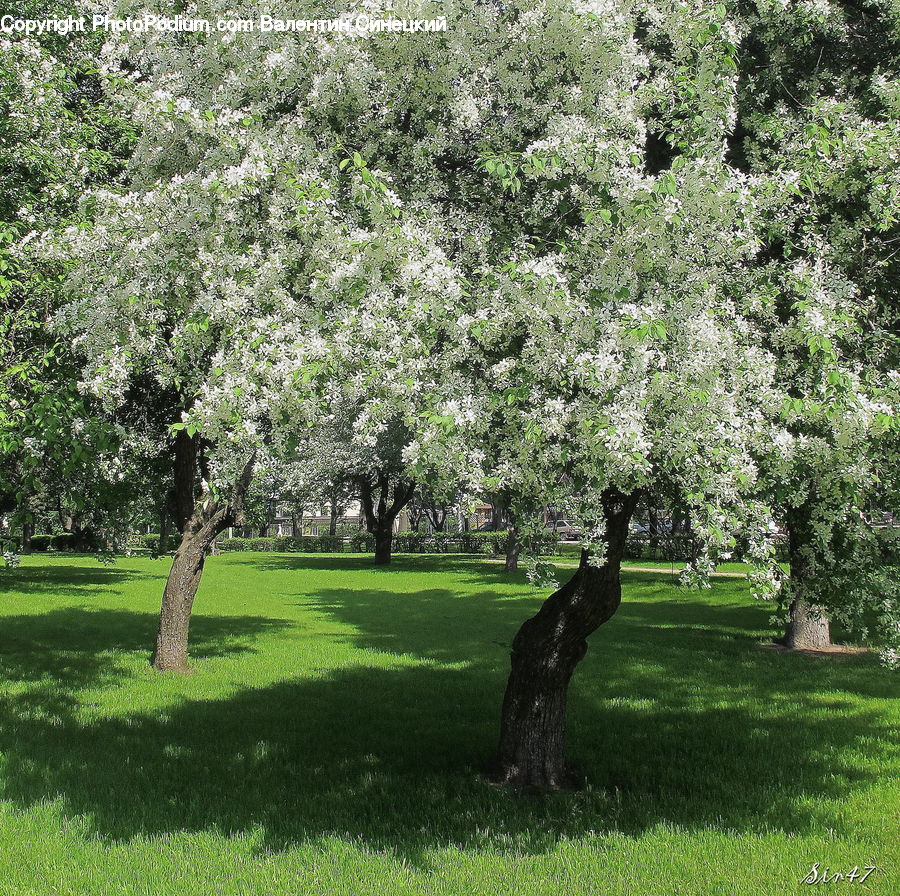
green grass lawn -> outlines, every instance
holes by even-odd
[[[0,896],[368,894],[764,894],[815,892],[900,893],[900,779],[898,681],[870,656],[797,656],[761,649],[771,608],[753,602],[740,579],[720,579],[705,593],[681,591],[667,576],[626,571],[623,608],[595,635],[570,689],[569,752],[589,783],[582,791],[529,797],[492,786],[481,773],[492,758],[511,638],[542,597],[519,577],[509,581],[495,562],[461,557],[398,557],[390,569],[372,570],[366,558],[232,553],[209,560],[192,625],[193,676],[160,677],[147,665],[167,562],[140,557],[103,568],[90,559],[30,558],[0,578]],[[877,865],[865,883],[802,884],[814,862],[837,872]]]

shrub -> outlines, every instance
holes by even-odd
[[[160,538],[159,534],[149,533],[151,534],[144,534],[137,537],[137,545],[142,548],[150,552],[153,556],[157,556],[159,554],[160,542]]]
[[[248,551],[249,539],[241,538],[227,538],[217,541],[217,547],[220,551],[225,552]]]
[[[35,534],[31,540],[31,549],[35,552],[70,552],[77,551],[90,552],[96,549],[96,540],[89,536],[82,536],[80,545],[73,533],[62,533],[58,534]]]
[[[364,530],[359,530],[349,539],[349,548],[350,552],[369,553],[374,552],[375,546],[375,542],[374,535]]]
[[[346,550],[346,540],[341,536],[318,535],[320,536],[281,536],[261,538],[242,538],[220,539],[217,543],[217,547],[220,552],[251,551],[289,553],[340,553]],[[366,533],[362,533],[371,543],[374,551],[374,540]],[[368,550],[365,546],[353,550]]]

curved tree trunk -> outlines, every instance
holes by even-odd
[[[159,671],[188,672],[188,639],[191,610],[201,579],[208,545],[199,533],[188,530],[183,535],[182,540],[176,552],[163,594],[159,627],[153,659],[153,666]]]
[[[511,656],[511,670],[502,708],[499,753],[501,776],[504,781],[521,786],[551,788],[561,786],[567,778],[564,741],[567,689],[574,670],[587,651],[587,637],[614,614],[621,601],[620,566],[630,519],[638,496],[610,491],[604,494],[603,507],[606,520],[608,545],[606,560],[601,567],[590,566],[587,552],[582,552],[580,564],[574,576],[546,600],[537,614],[525,622],[514,639]]]
[[[809,563],[805,549],[808,545],[810,536],[807,512],[802,508],[791,511],[788,515],[789,554],[791,590],[794,596],[790,606],[790,619],[782,643],[790,649],[811,650],[827,649],[830,645],[830,621],[822,608],[805,601],[804,597],[810,572]]]
[[[158,631],[152,665],[159,671],[185,673],[189,671],[188,658],[188,637],[191,611],[201,578],[207,552],[217,536],[228,527],[242,524],[244,498],[252,476],[255,455],[248,460],[227,503],[218,504],[211,499],[196,502],[193,495],[196,448],[195,439],[176,440],[176,480],[178,484],[178,501],[179,515],[191,507],[190,517],[182,522],[182,538],[174,558],[163,594]]]

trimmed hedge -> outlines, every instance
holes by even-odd
[[[160,542],[160,534],[151,533],[137,536],[137,543],[139,547],[148,551],[155,556],[159,554]],[[173,548],[173,541],[170,536],[169,543],[169,548]]]
[[[99,544],[93,536],[85,533],[78,536],[72,533],[62,533],[58,534],[36,534],[31,537],[31,550],[36,553],[51,552],[82,552],[91,553],[99,549]],[[21,546],[21,539],[17,538],[16,540]]]
[[[374,551],[374,536],[365,531],[359,531],[348,537],[323,535],[317,536],[287,536],[264,538],[242,538],[220,539],[216,546],[220,552],[255,551],[261,552],[302,553],[310,552],[319,553],[369,553]],[[468,553],[497,555],[505,552],[507,532],[432,533],[402,532],[394,535],[392,549],[398,553]],[[546,552],[555,548],[555,541],[551,538],[543,547]]]
[[[241,551],[295,553],[338,553],[347,551],[362,552],[374,549],[374,539],[367,531],[346,539],[341,536],[320,535],[316,536],[283,536],[259,538],[229,538],[217,540],[216,547],[221,552],[237,552]]]

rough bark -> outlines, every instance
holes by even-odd
[[[174,557],[163,595],[158,633],[152,663],[158,671],[186,673],[190,671],[188,663],[188,640],[191,611],[202,575],[206,555],[215,538],[228,527],[243,523],[243,503],[252,474],[255,457],[251,457],[245,466],[227,502],[218,503],[210,499],[198,502],[193,501],[194,469],[190,470],[190,481],[187,480],[188,466],[180,467],[181,480],[176,477],[176,489],[183,495],[189,487],[191,495],[192,511],[183,527],[181,541]],[[183,501],[178,506],[183,509],[187,504]],[[188,451],[183,444],[180,449]]]
[[[629,523],[638,495],[609,491],[603,495],[603,509],[607,524],[608,548],[604,564],[598,567],[590,565],[587,553],[583,551],[579,567],[573,577],[548,598],[535,616],[525,622],[514,639],[511,656],[511,670],[502,708],[499,754],[501,780],[518,786],[555,789],[565,783],[568,777],[565,755],[565,721],[567,689],[574,670],[587,651],[587,637],[614,614],[621,601],[620,568]]]
[[[790,607],[790,619],[784,639],[784,645],[791,649],[812,650],[819,650],[826,649],[831,646],[829,618],[820,607],[809,605],[800,599],[794,599]]]
[[[32,552],[32,540],[34,533],[34,524],[31,519],[27,519],[22,522],[22,538],[20,551],[22,555],[30,555]]]
[[[790,569],[790,580],[793,597],[790,607],[790,619],[782,643],[790,649],[809,650],[827,649],[830,645],[830,623],[827,615],[822,608],[804,600],[810,571],[805,549],[809,543],[810,534],[805,511],[801,508],[788,514],[788,538]]]
[[[202,574],[208,542],[202,537],[202,521],[192,519],[191,524],[183,534],[172,564],[163,595],[159,626],[152,665],[159,671],[188,672],[188,642],[190,615]]]

